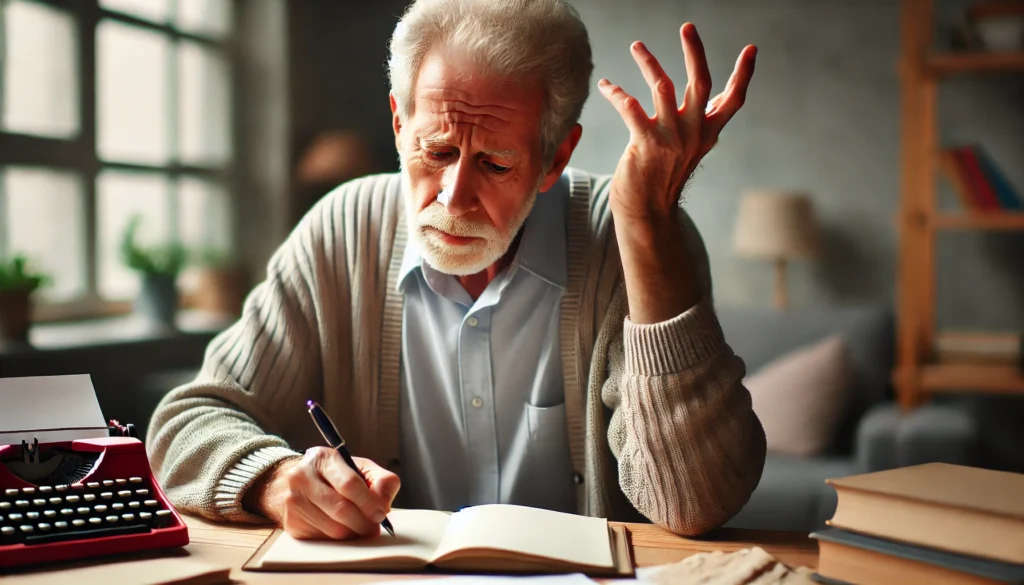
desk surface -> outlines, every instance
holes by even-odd
[[[758,545],[786,565],[816,568],[818,555],[817,543],[805,533],[728,529],[722,529],[702,539],[690,539],[679,537],[651,524],[626,524],[631,533],[635,561],[637,566],[648,566],[678,561],[697,553],[718,550],[728,552]],[[246,526],[213,524],[196,518],[189,517],[185,519],[189,527],[191,544],[187,548],[191,555],[214,563],[231,565],[234,583],[272,583],[299,582],[295,573],[271,573],[243,572],[240,567],[271,532],[270,528]],[[301,581],[304,585],[358,583],[379,580],[422,578],[422,575],[354,574],[335,574],[304,574]]]
[[[340,585],[392,580],[423,579],[424,575],[415,574],[347,573],[279,573],[242,571],[242,566],[271,533],[271,529],[265,526],[215,524],[193,517],[184,517],[189,528],[190,542],[183,550],[150,552],[101,560],[93,559],[58,566],[23,568],[15,573],[43,575],[52,582],[71,582],[74,578],[69,573],[77,566],[120,565],[112,569],[128,570],[132,574],[146,571],[147,559],[170,557],[186,557],[218,566],[230,566],[233,584],[301,583],[305,585],[331,584]],[[630,530],[636,566],[649,566],[674,562],[698,553],[717,550],[728,552],[758,545],[786,565],[816,568],[818,555],[817,543],[805,533],[726,529],[722,529],[701,539],[681,538],[651,524],[625,524]]]

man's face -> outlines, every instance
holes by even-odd
[[[539,189],[547,190],[555,182],[544,171],[539,130],[544,96],[539,87],[473,75],[471,69],[432,51],[423,61],[415,83],[413,113],[406,121],[394,116],[396,143],[402,163],[409,228],[421,246],[425,258],[435,269],[452,275],[476,274],[496,262],[505,253],[529,213]]]

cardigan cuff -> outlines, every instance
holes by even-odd
[[[704,299],[683,313],[666,321],[647,325],[632,324],[627,314],[624,326],[624,349],[627,375],[654,376],[676,374],[693,367],[710,358],[720,351],[725,344],[724,335],[710,299]]]
[[[214,505],[220,515],[227,520],[238,522],[263,522],[267,519],[243,509],[242,500],[246,492],[258,477],[282,460],[303,455],[288,448],[275,446],[259,449],[247,455],[234,465],[215,485]]]

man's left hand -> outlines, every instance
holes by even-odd
[[[695,275],[694,259],[686,246],[676,216],[682,190],[699,163],[715,144],[722,129],[743,104],[754,68],[756,48],[750,44],[741,51],[734,70],[724,90],[709,101],[712,82],[702,44],[694,26],[686,22],[680,32],[688,79],[682,105],[678,107],[675,86],[658,61],[641,42],[632,43],[631,51],[653,93],[655,116],[649,117],[638,100],[604,78],[599,83],[600,91],[619,113],[630,131],[630,140],[613,174],[610,189],[610,207],[615,223],[629,306],[629,317],[634,323],[647,324],[668,320],[684,312],[698,302],[704,292]]]
[[[633,42],[631,52],[652,92],[655,111],[654,117],[649,117],[638,100],[606,79],[599,80],[599,89],[616,109],[630,130],[630,141],[613,175],[610,204],[617,221],[637,220],[659,222],[669,215],[674,215],[682,189],[700,161],[715,144],[722,129],[743,104],[755,65],[756,47],[749,45],[741,51],[733,72],[724,90],[709,101],[712,82],[702,43],[694,25],[686,22],[680,31],[688,79],[682,104],[678,107],[675,85],[656,58],[641,41]]]

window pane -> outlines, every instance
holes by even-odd
[[[168,161],[168,86],[167,73],[169,41],[164,35],[111,21],[106,21],[97,26],[97,140],[98,154],[102,159],[141,163],[162,164]]]
[[[181,42],[178,53],[179,95],[179,137],[180,157],[183,162],[212,166],[225,164],[231,155],[230,141],[231,123],[231,112],[229,94],[229,75],[227,63],[219,53],[189,42]]]
[[[178,182],[178,208],[179,218],[178,223],[181,240],[191,251],[211,251],[223,254],[231,252],[232,246],[232,230],[229,198],[227,192],[219,185],[202,179],[184,178]]]
[[[5,38],[1,53],[3,69],[3,112],[2,125],[4,129],[15,132],[61,138],[73,137],[79,132],[77,62],[77,36],[74,18],[70,13],[41,4],[19,0],[11,0],[2,4]]]
[[[5,207],[4,214],[7,230],[7,252],[26,254],[32,266],[51,277],[51,284],[39,291],[41,299],[53,301],[68,300],[85,292],[86,288],[83,204],[80,177],[73,173],[40,168],[8,167],[2,173]]]
[[[167,243],[171,234],[169,211],[169,187],[167,178],[161,174],[105,171],[97,179],[97,225],[98,285],[101,296],[114,300],[132,300],[139,290],[139,276],[121,263],[120,248],[121,239],[132,216],[137,213],[143,217],[138,233],[140,243],[148,246]]]
[[[232,7],[232,0],[177,0],[177,19],[176,23],[179,28],[190,32],[218,36],[222,36],[231,31]]]
[[[130,14],[145,19],[158,22],[163,22],[167,20],[169,9],[169,0],[100,0],[100,6],[106,9]]]

